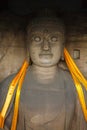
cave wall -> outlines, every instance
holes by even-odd
[[[25,42],[24,33],[22,28],[24,27],[22,26],[20,26],[21,20],[16,17],[13,16],[1,15],[0,20],[0,81],[1,81],[8,76],[12,74],[17,72],[21,66],[23,62],[26,57],[26,51]]]

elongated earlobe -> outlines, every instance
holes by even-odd
[[[64,61],[64,50],[65,44],[63,42],[62,48],[60,60],[63,61]]]
[[[64,55],[62,53],[60,60],[64,61]]]

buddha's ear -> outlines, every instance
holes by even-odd
[[[68,72],[68,68],[65,61],[60,60],[59,65],[58,63],[58,67],[59,67],[64,70],[67,70]]]
[[[30,66],[32,63],[31,56],[30,58],[29,48],[27,46],[26,51],[26,59],[29,63]]]
[[[26,43],[26,58],[25,58],[30,64],[30,57],[29,48],[27,44],[27,41]]]
[[[62,47],[62,48],[60,60],[63,61],[64,61],[64,54],[65,42],[63,40]]]
[[[60,60],[63,61],[64,61],[64,53],[62,51]]]

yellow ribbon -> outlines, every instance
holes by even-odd
[[[11,130],[16,130],[17,123],[18,111],[19,107],[20,95],[22,85],[26,72],[28,64],[27,61],[25,65],[24,68],[25,66],[23,73],[20,78],[20,79],[17,90],[15,102],[14,112],[13,117],[12,123]]]
[[[15,95],[19,95],[15,97],[18,97],[18,101],[20,96],[21,87],[18,86],[21,86],[26,72],[28,66],[28,62],[26,61],[25,61],[22,66],[19,72],[12,81],[9,87],[9,88],[6,98],[4,105],[1,112],[0,113],[0,128],[3,128],[4,126],[4,122],[7,110],[8,110],[10,104],[15,90],[18,83],[18,85],[17,94]],[[15,110],[14,108],[15,114],[18,110],[18,106],[17,108],[16,106],[20,104],[18,102],[16,98],[15,102]],[[15,117],[16,119],[16,117],[18,114],[17,112],[16,116],[13,116],[13,121]],[[11,122],[13,123],[11,124],[16,124],[14,122],[16,121]],[[14,130],[16,129],[11,129]]]
[[[86,105],[85,98],[81,84],[81,82],[86,90],[87,90],[87,81],[81,73],[77,66],[75,64],[73,60],[67,50],[64,48],[64,54],[65,60],[70,71],[75,84],[75,85],[79,98],[83,113],[86,121],[87,121],[87,109]]]

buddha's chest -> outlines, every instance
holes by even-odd
[[[27,130],[31,130],[29,128],[41,130],[41,129],[44,130],[46,129],[49,130],[49,129],[56,130],[56,128],[60,128],[60,130],[63,130],[64,125],[66,116],[66,92],[62,89],[60,89],[56,91],[52,90],[54,91],[41,90],[37,89],[31,90],[32,89],[28,90],[30,89],[26,90],[23,90],[21,94],[22,94],[20,104],[21,102],[21,106],[24,114],[25,122],[26,126],[25,124]],[[71,113],[70,117],[72,114],[72,112],[69,113]],[[71,109],[70,111],[72,111]]]

